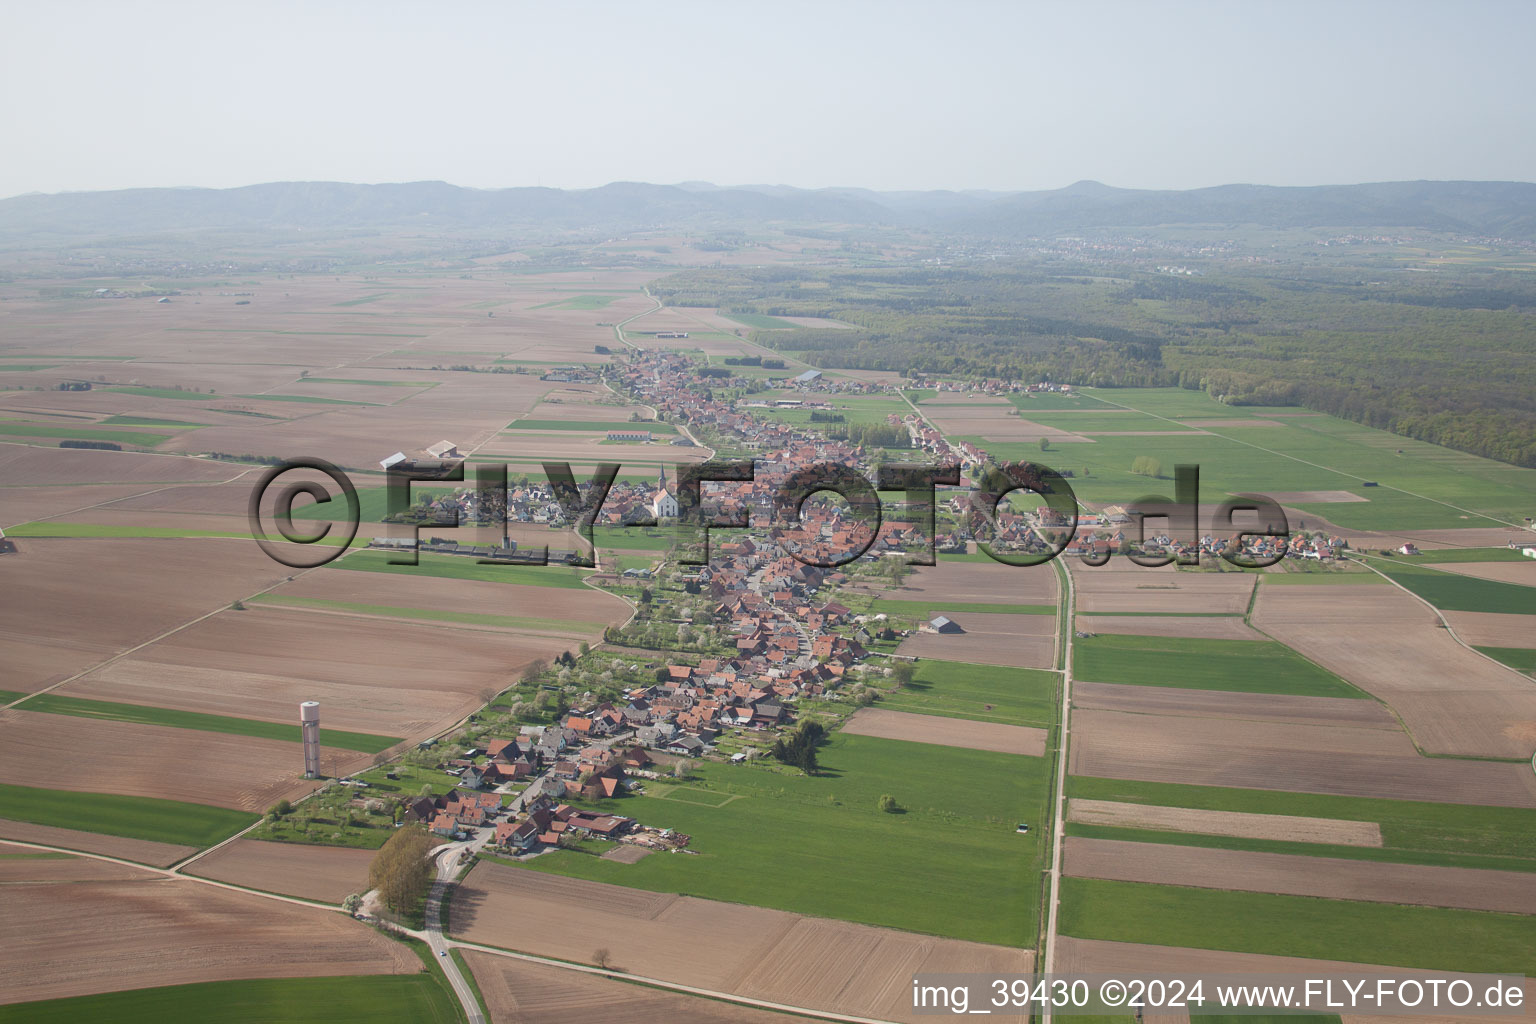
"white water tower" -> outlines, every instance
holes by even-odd
[[[305,701],[300,704],[300,720],[305,769],[304,774],[306,778],[318,778],[320,773],[319,703],[315,701]]]

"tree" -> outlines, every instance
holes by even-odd
[[[896,663],[892,668],[892,676],[898,689],[913,682],[916,672],[916,664],[906,661]]]
[[[246,607],[242,601],[237,599],[230,606],[233,611],[242,611],[246,610]]]
[[[878,799],[877,805],[879,810],[886,813],[897,813],[900,809],[898,804],[893,795],[887,794],[883,794]]]
[[[1039,440],[1039,447],[1040,451],[1045,452],[1049,451],[1051,447],[1049,439],[1043,436]]]
[[[369,886],[378,890],[385,904],[397,912],[406,912],[412,909],[426,893],[431,880],[431,865],[426,856],[433,844],[426,833],[416,828],[401,828],[394,833],[374,857],[369,870]]]
[[[548,667],[547,663],[542,659],[535,659],[527,665],[522,674],[522,682],[527,683],[535,681],[547,671]]]
[[[1161,478],[1164,474],[1164,467],[1160,460],[1149,456],[1139,456],[1134,459],[1131,470],[1133,474],[1156,478]]]
[[[290,801],[286,799],[281,799],[270,809],[270,813],[277,817],[281,817],[290,813],[292,809]]]
[[[607,970],[612,964],[611,951],[605,946],[594,951],[592,955],[593,963],[598,967]]]
[[[648,588],[642,588],[639,597],[639,603],[644,606],[650,605],[653,598],[652,591]]]

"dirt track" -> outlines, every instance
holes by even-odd
[[[1065,869],[1068,874],[1081,877],[1205,888],[1526,914],[1536,913],[1536,889],[1527,873],[1377,862],[1283,854],[1174,846],[1170,845],[1067,837],[1064,842]]]
[[[1068,820],[1077,823],[1223,836],[1370,847],[1382,847],[1383,841],[1378,823],[1295,816],[1219,811],[1071,798],[1068,807]]]
[[[1032,756],[1044,756],[1047,733],[1044,729],[909,713],[876,708],[862,708],[856,712],[841,729],[843,733]]]

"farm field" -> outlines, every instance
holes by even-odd
[[[297,724],[282,725],[275,723],[151,707],[65,697],[50,693],[36,696],[17,706],[20,710],[42,713],[67,715],[102,720],[144,724],[291,741],[296,738]],[[375,754],[400,742],[400,738],[327,730],[323,737],[327,746]]]
[[[983,555],[975,561],[941,560],[939,565],[913,567],[902,586],[894,588],[880,587],[877,591],[885,599],[904,602],[920,602],[926,605],[983,603],[1040,606],[1054,606],[1058,600],[1058,585],[1056,573],[1050,565],[1018,567],[998,563]]]
[[[824,771],[812,778],[751,766],[697,764],[693,785],[710,793],[738,797],[718,806],[648,795],[599,802],[596,806],[690,835],[698,856],[652,856],[629,866],[566,850],[533,859],[527,870],[728,901],[740,900],[743,872],[756,879],[750,898],[760,906],[973,941],[1015,946],[1033,943],[1048,764],[1044,759],[836,733],[818,753]],[[883,899],[882,890],[919,872],[932,899],[909,903]],[[878,798],[889,792],[907,813],[889,814],[877,809]],[[796,836],[794,845],[762,842],[771,835]],[[1029,836],[1014,833],[1019,821],[1036,825]]]
[[[923,659],[918,662],[913,680],[881,697],[880,707],[925,715],[937,715],[1016,725],[1047,727],[1055,721],[1058,678],[1054,673],[1032,669],[1020,669]]]
[[[1392,904],[1454,908],[1513,914],[1536,914],[1536,890],[1528,873],[1419,865],[1394,864],[1275,853],[1215,849],[1073,837],[1064,840],[1064,871],[1074,877],[1198,888]]]
[[[684,1020],[701,1024],[808,1024],[813,1019],[635,985],[500,956],[468,948],[462,952],[483,995],[492,1024],[563,1024],[575,1017],[588,1024],[629,1024],[643,1020]]]
[[[169,867],[196,852],[199,846],[210,844],[249,824],[251,818],[233,815],[229,827],[221,829],[213,822],[200,834],[192,835],[185,820],[176,822],[185,837],[197,845],[182,845],[98,832],[90,832],[15,819],[25,816],[71,820],[69,815],[89,813],[89,806],[73,812],[70,808],[71,802],[80,798],[73,794],[63,795],[58,791],[28,790],[21,787],[9,787],[0,791],[0,814],[0,838],[101,854],[158,867]],[[96,827],[154,833],[154,823],[140,820],[132,809],[119,816],[117,821],[96,819],[88,822]],[[214,810],[163,801],[160,809],[166,822],[183,809],[191,808],[194,816]],[[130,803],[132,798],[93,795],[92,802],[111,811],[113,805]],[[55,803],[56,807],[47,807],[46,802]]]
[[[340,914],[295,906],[184,880],[147,880],[7,885],[8,914],[0,929],[8,955],[0,966],[0,1002],[15,1003],[185,983],[241,979],[418,973],[422,964],[409,949]]]
[[[41,852],[28,847],[0,842],[0,886],[25,882],[67,882],[139,879],[146,876],[143,869],[98,859],[51,852]]]
[[[1127,803],[1073,797],[1069,803],[1067,820],[1079,824],[1189,833],[1240,838],[1284,840],[1294,842],[1313,842],[1379,848],[1384,843],[1378,823],[1274,814],[1261,814]]]
[[[1342,961],[1206,949],[1121,941],[1110,941],[1061,936],[1058,952],[1059,969],[1066,973],[1120,972],[1162,976],[1190,976],[1215,973],[1290,973],[1305,977],[1321,977],[1359,971],[1361,965]],[[1393,966],[1391,976],[1422,979],[1443,976],[1443,971],[1423,970]],[[1358,1015],[1344,1018],[1354,1024],[1382,1018]],[[1456,1018],[1421,1017],[1426,1023],[1445,1024]],[[1253,1015],[1244,1019],[1255,1022],[1276,1019]],[[1229,1024],[1234,1018],[1203,1018]],[[1536,992],[1536,987],[1527,982],[1526,993]]]
[[[434,1024],[452,1024],[459,1019],[458,1010],[440,982],[425,973],[413,976],[264,979],[196,983],[32,1002],[0,1008],[0,1022],[25,1020],[34,1024],[73,1024],[81,1020],[107,1020],[136,1024],[172,1024],[217,1019],[228,1024],[256,1024],[276,1020],[301,1024],[324,1024],[392,1018]]]
[[[1353,830],[1372,822],[1380,829],[1382,856],[1408,862],[1528,870],[1536,866],[1530,844],[1536,833],[1536,812],[1531,809],[1357,797],[1098,778],[1072,777],[1068,787],[1069,798],[1135,804],[1162,814],[1171,809],[1320,818],[1343,823]],[[1376,860],[1375,851],[1353,845],[1310,840],[1260,848],[1340,857],[1359,851]],[[1198,845],[1188,833],[1154,836],[1147,832],[1148,838],[1185,845]],[[1133,838],[1133,829],[1102,829],[1105,838]],[[1240,849],[1245,845],[1214,843]]]
[[[1261,641],[1264,637],[1246,625],[1240,617],[1233,615],[1203,615],[1161,616],[1153,614],[1130,615],[1102,614],[1084,614],[1075,617],[1075,629],[1094,634],[1125,634],[1143,637],[1182,637],[1212,639]]]
[[[921,632],[903,640],[897,650],[898,655],[954,661],[962,659],[974,663],[1043,669],[1053,666],[1056,659],[1057,621],[1054,616],[1030,614],[1010,615],[968,613],[955,619],[965,632],[958,634]]]
[[[1076,878],[1063,879],[1062,934],[1082,938],[1141,943],[1156,939],[1171,945],[1392,966],[1527,974],[1536,963],[1536,934],[1524,916],[1435,907],[1403,906],[1258,893],[1211,890]],[[1320,915],[1330,921],[1327,929],[1316,927]]]
[[[1209,690],[1253,692],[1322,697],[1365,698],[1365,694],[1274,641],[1113,635],[1080,639],[1073,645],[1074,677],[1089,681]]]
[[[857,711],[840,729],[844,734],[859,735],[1038,757],[1046,755],[1047,730],[995,723],[909,713],[882,708],[867,707]]]
[[[1453,612],[1446,613],[1446,618],[1457,635],[1465,643],[1478,647],[1501,647],[1529,649],[1536,646],[1536,616],[1490,612]]]
[[[262,811],[281,798],[295,798],[313,789],[317,783],[302,781],[303,755],[298,741],[289,742],[13,710],[0,711],[0,775],[11,786],[38,788],[61,787],[73,792],[98,792],[181,801],[250,812]],[[368,763],[367,755],[321,747],[321,768],[328,775],[341,775]],[[93,751],[88,772],[60,773],[53,764],[56,751],[80,744]]]
[[[28,600],[9,607],[0,631],[0,661],[7,665],[7,689],[29,691],[56,683],[156,636],[282,580],[286,571],[249,542],[153,540],[47,540],[26,540],[25,556],[5,563],[7,587],[28,593]],[[218,572],[209,572],[210,556],[217,562]],[[220,545],[216,550],[203,547],[204,542]],[[91,587],[81,587],[82,579],[90,579]]]
[[[451,934],[469,941],[589,964],[598,942],[610,950],[613,962],[631,974],[811,1008],[878,1015],[904,1021],[910,1018],[910,975],[917,970],[955,970],[962,964],[998,970],[1027,971],[1031,958],[1029,951],[918,935],[735,904],[648,892],[574,879],[557,879],[515,867],[481,861],[462,884],[452,904]],[[832,950],[859,949],[857,958],[831,957]],[[660,858],[653,857],[619,870],[632,870]]]
[[[1257,577],[1249,574],[1182,572],[1173,567],[1147,568],[1135,565],[1127,559],[1113,559],[1102,567],[1083,567],[1070,561],[1065,564],[1072,573],[1078,613],[1173,615],[1213,614],[1242,616],[1247,609]]]
[[[1311,587],[1261,587],[1252,617],[1256,627],[1389,705],[1400,716],[1416,743],[1427,753],[1528,759],[1536,739],[1536,696],[1527,679],[1464,648],[1440,628],[1435,614],[1409,595],[1395,588]],[[1391,636],[1391,643],[1365,643],[1361,636]]]
[[[1401,725],[1386,706],[1376,701],[1341,697],[1296,696],[1254,691],[1222,691],[1136,684],[1117,684],[1075,681],[1073,688],[1073,707],[1147,714],[1166,714],[1197,718],[1226,718],[1286,724],[1359,727],[1401,733]]]
[[[1415,799],[1509,807],[1536,807],[1536,781],[1527,764],[1421,757],[1405,734],[1353,726],[1326,727],[1082,709],[1073,716],[1074,741],[1070,769],[1074,775],[1396,799]]]
[[[1368,501],[1304,503],[1298,509],[1350,529],[1391,530],[1496,524],[1478,520],[1479,513],[1518,523],[1536,486],[1536,473],[1373,429],[1325,415],[1274,417],[1265,408],[1226,406],[1202,394],[1171,389],[1087,389],[1083,395],[1130,411],[1152,430],[1205,430],[1206,436],[1097,438],[1093,445],[1072,445],[1071,453],[1055,456],[1066,465],[1088,464],[1093,472],[1072,481],[1080,497],[1093,501],[1124,501],[1159,488],[1128,472],[1136,455],[1153,456],[1169,466],[1182,462],[1201,466],[1202,487],[1224,492],[1340,491],[1370,495]],[[1073,413],[1031,408],[1027,415],[1046,426],[1072,430]],[[994,456],[1014,457],[1008,446],[990,445]],[[1379,485],[1361,490],[1367,480]],[[1439,502],[1469,510],[1462,513]],[[1102,419],[1103,412],[1083,415]]]
[[[446,629],[438,624],[329,614],[251,603],[245,611],[224,611],[57,690],[60,696],[129,703],[220,716],[238,708],[244,716],[286,726],[295,722],[295,706],[306,699],[322,703],[322,734],[326,728],[386,737],[416,737],[449,726],[482,702],[482,694],[500,692],[520,665],[574,646],[576,641],[517,635],[494,630]]]
[[[188,873],[245,887],[318,901],[339,904],[347,895],[366,891],[370,863],[373,858],[371,851],[271,842],[241,838],[198,860],[190,868]]]
[[[1389,576],[1392,580],[1442,610],[1536,615],[1536,587],[1460,573],[1447,569],[1417,566],[1410,564],[1386,564],[1374,560],[1373,565]]]

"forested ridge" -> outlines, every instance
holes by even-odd
[[[1014,266],[837,268],[707,268],[671,275],[652,286],[653,294],[670,305],[719,306],[730,312],[835,318],[856,325],[856,330],[755,330],[753,340],[825,368],[892,370],[909,374],[1038,380],[1096,386],[1183,386],[1236,405],[1296,405],[1518,465],[1536,467],[1536,282],[1516,273],[1483,271],[1422,275],[1372,265],[1216,271],[1195,278],[1154,273],[1138,268],[1090,275],[1023,260]]]

